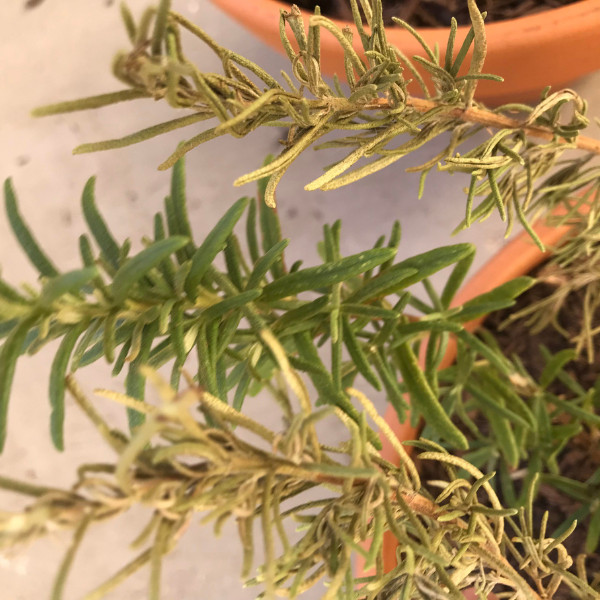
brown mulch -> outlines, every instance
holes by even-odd
[[[469,25],[470,21],[466,0],[383,0],[384,21],[389,25],[393,24],[392,17],[401,18],[416,27],[448,27],[452,16],[456,18],[459,25]],[[517,18],[573,3],[578,0],[478,0],[478,6],[481,11],[488,11],[486,22],[490,22]],[[322,13],[330,17],[346,20],[352,20],[349,0],[296,0],[288,3],[313,11],[316,5],[320,6]]]

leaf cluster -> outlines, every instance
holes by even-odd
[[[172,166],[178,158],[200,144],[226,134],[241,138],[259,127],[283,127],[288,131],[281,154],[267,165],[237,179],[238,186],[271,175],[265,198],[268,205],[275,206],[275,188],[287,170],[305,149],[337,147],[349,150],[345,158],[328,167],[325,173],[307,185],[305,189],[335,189],[374,174],[441,136],[449,140],[443,150],[421,165],[408,167],[407,171],[420,172],[422,195],[426,176],[434,168],[469,175],[465,217],[460,229],[497,211],[507,224],[507,235],[516,221],[526,227],[540,246],[529,222],[598,177],[597,166],[584,170],[568,167],[549,175],[565,151],[578,147],[590,153],[600,153],[600,145],[578,134],[587,127],[586,104],[573,90],[545,91],[537,107],[511,103],[490,111],[474,100],[477,81],[482,78],[500,79],[482,72],[486,51],[484,17],[473,0],[468,1],[473,26],[455,55],[456,21],[452,26],[443,58],[438,48],[430,48],[415,29],[399,21],[419,42],[426,58],[408,57],[387,42],[380,0],[351,0],[352,12],[362,48],[361,55],[354,48],[350,29],[341,30],[317,10],[306,30],[299,9],[281,12],[280,27],[281,42],[291,62],[292,76],[283,73],[283,84],[255,63],[218,44],[199,27],[169,9],[169,0],[163,0],[157,10],[149,9],[137,23],[125,7],[123,14],[133,49],[117,56],[113,73],[129,87],[123,91],[41,107],[33,114],[42,115],[93,108],[135,98],[165,99],[173,108],[191,110],[190,114],[118,139],[79,146],[75,153],[118,148],[215,117],[220,123],[184,141],[160,168]],[[332,86],[323,78],[320,65],[320,38],[322,29],[335,37],[344,50],[346,90],[336,77]],[[182,30],[192,34],[216,54],[223,67],[223,74],[202,72],[183,53]],[[423,98],[412,97],[406,89],[411,77],[421,84]],[[316,146],[321,137],[337,132],[338,137]],[[428,86],[414,62],[427,74]],[[365,15],[369,30],[362,25],[361,12]],[[468,68],[465,61],[470,48],[472,53]]]
[[[581,503],[580,509],[551,534],[557,535],[569,528],[574,522],[581,522],[592,516],[588,529],[586,551],[591,554],[598,548],[600,540],[596,497],[600,468],[586,481],[578,481],[561,471],[558,459],[566,447],[578,439],[596,439],[600,430],[600,378],[593,384],[585,387],[568,373],[569,363],[577,356],[574,349],[563,350],[553,355],[543,348],[546,365],[538,380],[526,371],[518,357],[492,356],[489,351],[498,347],[491,332],[482,332],[482,339],[468,347],[459,338],[456,363],[440,372],[440,401],[447,411],[469,436],[469,450],[464,452],[442,443],[451,454],[457,454],[484,473],[498,473],[498,478],[491,482],[506,506],[518,508],[525,505],[530,494],[537,498],[538,488],[533,485],[536,480],[567,494]],[[559,395],[549,389],[553,381],[560,381],[569,393]],[[437,434],[427,424],[422,434],[426,439],[437,440]]]
[[[156,368],[172,364],[171,384],[177,389],[182,368],[193,351],[198,362],[197,381],[205,390],[239,410],[247,396],[270,384],[277,365],[269,339],[277,340],[291,366],[306,374],[318,393],[317,403],[336,405],[357,422],[358,414],[344,390],[360,379],[385,393],[403,421],[408,406],[401,392],[406,388],[414,400],[414,418],[424,416],[440,436],[460,447],[466,447],[466,441],[438,403],[436,375],[450,332],[461,333],[463,323],[482,311],[477,300],[455,310],[449,306],[473,259],[474,249],[469,243],[443,247],[400,261],[394,261],[400,240],[400,224],[394,224],[389,239],[380,238],[372,248],[345,258],[341,253],[340,222],[324,227],[323,265],[305,268],[298,262],[288,268],[283,254],[289,240],[282,240],[277,215],[261,202],[269,181],[259,183],[259,203],[243,198],[232,205],[200,244],[194,242],[187,214],[183,162],[179,161],[173,171],[170,196],[165,199],[165,212],[154,215],[154,234],[143,239],[143,250],[132,254],[129,241],[118,243],[96,206],[93,178],[88,181],[82,196],[82,209],[89,231],[78,240],[83,268],[61,274],[44,252],[23,219],[10,180],[5,184],[5,203],[10,224],[27,257],[40,272],[41,288],[21,291],[0,280],[0,328],[5,340],[0,350],[2,414],[0,431],[4,443],[11,383],[17,359],[23,352],[34,353],[52,340],[60,340],[50,374],[51,432],[55,447],[63,449],[65,376],[102,358],[111,365],[114,377],[126,369],[126,394],[143,401],[146,381],[140,370],[141,364]],[[531,282],[526,278],[485,297],[483,307],[506,305]],[[425,377],[417,363],[418,342],[431,331]],[[452,269],[443,292],[438,296],[429,283],[429,277],[446,268]],[[234,228],[246,211],[246,257]],[[420,301],[408,288],[423,281],[432,304]],[[410,304],[427,313],[427,318],[418,323],[404,311]],[[131,429],[140,425],[144,415],[128,410]],[[225,269],[216,266],[217,257],[224,257]]]
[[[228,519],[236,518],[244,554],[243,574],[247,578],[253,566],[254,547],[253,524],[259,520],[266,563],[247,584],[261,584],[268,596],[275,594],[295,598],[327,576],[329,582],[323,598],[378,600],[394,597],[463,597],[461,591],[476,583],[479,597],[503,588],[518,598],[549,597],[563,583],[582,599],[597,597],[582,577],[570,573],[571,560],[561,545],[569,531],[555,539],[535,530],[531,514],[531,496],[515,520],[516,510],[502,508],[487,476],[461,458],[451,456],[434,443],[426,443],[421,459],[446,463],[452,476],[435,500],[422,486],[413,463],[366,397],[356,390],[348,390],[365,408],[357,424],[335,406],[314,410],[294,371],[281,364],[284,379],[278,393],[296,395],[292,414],[282,413],[286,426],[282,432],[272,432],[196,385],[178,393],[149,369],[143,370],[162,394],[159,406],[144,404],[126,395],[104,392],[99,393],[144,413],[147,419],[131,436],[111,431],[70,376],[67,383],[75,399],[119,457],[114,464],[82,465],[72,491],[61,491],[2,478],[0,486],[34,498],[26,512],[0,514],[0,548],[29,542],[55,529],[74,529],[73,541],[63,560],[50,598],[61,599],[72,562],[86,532],[97,522],[122,513],[138,502],[154,508],[152,517],[133,544],[141,552],[121,570],[85,596],[86,600],[102,598],[142,566],[149,566],[149,599],[159,599],[163,557],[174,548],[194,514],[204,513],[203,522],[213,522],[217,533]],[[371,417],[403,456],[399,468],[381,459],[367,436],[366,414]],[[319,444],[314,427],[319,420],[337,417],[348,428],[348,439],[338,449]],[[396,568],[385,573],[382,550],[383,536],[392,535],[400,544]],[[351,561],[353,554],[361,555],[376,575],[354,580]],[[300,539],[292,544],[287,521],[302,525]],[[520,574],[506,561],[509,554],[524,562]],[[320,497],[304,500],[303,494],[312,489],[322,490]],[[200,406],[204,417],[198,418],[195,407]],[[291,508],[281,510],[287,500],[292,500]],[[479,501],[483,493],[492,505]]]

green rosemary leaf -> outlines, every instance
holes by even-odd
[[[229,297],[213,305],[206,309],[201,313],[203,320],[209,321],[218,320],[230,311],[243,306],[255,300],[261,296],[261,290],[257,289],[243,291],[237,295]]]
[[[241,377],[238,385],[235,392],[233,402],[233,408],[239,411],[242,409],[244,401],[248,397],[248,392],[252,379],[249,371],[247,366]]]
[[[505,457],[507,464],[514,469],[519,465],[520,457],[519,448],[509,419],[496,414],[488,415],[488,421],[496,439],[499,450]],[[499,401],[495,408],[502,407]],[[497,413],[500,411],[491,411]],[[484,408],[484,413],[487,412]]]
[[[87,330],[79,341],[74,351],[71,359],[70,372],[73,373],[80,367],[84,356],[90,345],[95,342],[99,335],[99,330],[101,326],[101,319],[96,318],[89,324]],[[94,360],[96,360],[103,355],[103,344],[101,339],[97,344],[96,352],[94,354]]]
[[[396,253],[395,249],[387,248],[377,248],[340,259],[335,262],[308,268],[288,274],[269,284],[263,288],[263,299],[268,300],[274,300],[298,294],[304,291],[317,289],[345,281],[379,265],[393,257]]]
[[[171,1],[169,0],[160,0],[156,13],[154,29],[151,41],[151,52],[153,56],[159,56],[161,53],[162,45],[165,37]]]
[[[85,220],[105,259],[113,269],[117,269],[119,264],[120,250],[118,245],[112,236],[104,220],[96,207],[94,190],[95,186],[95,177],[91,177],[86,183],[82,196],[82,208]]]
[[[88,236],[86,234],[82,234],[79,238],[79,248],[81,257],[83,264],[87,267],[94,267],[95,261],[92,249],[91,243]]]
[[[508,375],[512,373],[513,369],[505,358],[498,352],[491,348],[484,342],[476,336],[463,329],[455,331],[457,337],[463,341],[467,346],[476,351],[489,361],[499,372]]]
[[[248,198],[241,198],[230,208],[206,237],[193,256],[191,267],[184,285],[186,293],[191,300],[195,299],[198,287],[218,253],[223,249],[228,239],[248,204]]]
[[[122,304],[133,286],[147,273],[164,259],[189,243],[189,239],[182,236],[175,236],[154,243],[149,246],[123,264],[116,273],[112,282],[111,289],[114,299],[117,304]]]
[[[228,277],[237,289],[242,290],[244,287],[244,283],[241,269],[241,265],[245,262],[241,252],[239,241],[236,235],[233,232],[229,237],[224,249],[224,254]]]
[[[402,232],[400,223],[397,219],[396,221],[394,221],[387,246],[388,248],[392,248],[397,251],[399,247],[401,239],[401,234]],[[382,264],[380,270],[382,271],[386,270],[393,265],[393,259],[390,260]]]
[[[469,381],[466,387],[470,394],[477,398],[478,402],[482,405],[482,409],[489,413],[492,412],[496,414],[493,418],[488,416],[489,420],[492,421],[498,418],[504,418],[508,421],[529,430],[531,429],[531,425],[526,418],[506,407],[504,399],[499,395],[497,390],[493,387],[490,389],[476,385],[474,381]]]
[[[484,21],[484,17],[477,7],[475,0],[468,0],[468,8],[474,34],[473,43],[473,51],[468,73],[469,76],[476,76],[480,74],[484,64],[487,51],[487,45]],[[467,109],[471,107],[472,102],[478,81],[475,78],[467,81],[464,94],[464,100]]]
[[[553,355],[547,363],[540,377],[539,382],[542,389],[546,389],[563,369],[566,364],[576,358],[577,354],[574,349],[565,349]]]
[[[502,196],[502,194],[499,189],[496,177],[496,171],[492,169],[488,169],[487,173],[492,197],[502,220],[505,222],[507,217],[506,210]]]
[[[456,19],[453,17],[451,17],[450,31],[446,48],[444,69],[453,76],[452,69],[452,63],[454,48],[455,38],[456,40],[457,23]]]
[[[461,81],[482,80],[488,80],[498,82],[503,82],[504,78],[500,76],[492,74],[486,73],[480,73],[476,74],[470,75],[469,74],[455,78],[457,82]]]
[[[23,219],[19,211],[18,206],[17,199],[10,179],[7,179],[4,184],[5,206],[10,225],[22,248],[32,264],[38,270],[41,275],[48,277],[54,277],[58,275],[58,271],[50,260],[39,246]]]
[[[116,311],[113,311],[108,314],[104,320],[103,327],[103,350],[106,361],[111,365],[114,361],[114,356],[116,343],[115,340],[115,335],[117,319],[117,315]]]
[[[227,367],[225,358],[222,356],[219,357],[215,351],[216,360],[215,363],[215,377],[217,390],[218,392],[217,397],[221,399],[224,403],[228,404],[227,383]]]
[[[129,338],[123,344],[118,356],[115,362],[112,371],[113,378],[119,375],[123,368],[131,347],[131,339]]]
[[[56,449],[60,451],[64,451],[64,410],[65,380],[68,364],[75,345],[79,337],[87,327],[87,323],[80,323],[68,332],[64,337],[57,351],[52,363],[50,375],[49,390],[49,397],[51,409],[50,426],[51,438]]]
[[[128,6],[123,2],[120,7],[122,17],[130,42],[134,43],[136,38],[136,25],[130,10]]]
[[[411,26],[406,22],[396,17],[392,17],[392,21],[405,29],[417,40],[433,63],[437,64],[438,60],[434,52],[425,41],[421,35]]]
[[[513,306],[515,298],[528,289],[536,282],[534,278],[523,276],[514,279],[493,289],[492,291],[482,294],[463,304],[460,311],[452,316],[452,320],[463,322],[469,321],[478,317],[506,307]]]
[[[462,284],[472,264],[475,255],[475,251],[474,247],[472,252],[467,254],[464,258],[458,260],[455,266],[447,280],[440,299],[442,307],[445,309],[449,308],[453,298]]]
[[[280,241],[273,246],[261,257],[256,261],[254,268],[246,284],[246,289],[250,289],[258,287],[275,262],[279,260],[289,242],[288,238]]]
[[[178,302],[173,307],[171,312],[170,325],[171,344],[175,352],[177,359],[177,363],[182,367],[188,353],[185,348],[184,339],[184,314],[182,304]]]
[[[1,339],[9,335],[13,329],[17,326],[19,322],[19,318],[12,318],[14,319],[0,321],[0,339]]]
[[[173,291],[174,290],[179,295],[176,284],[176,270],[173,261],[168,257],[161,261],[158,268],[164,279]],[[158,241],[166,239],[165,225],[162,214],[156,213],[154,217],[154,240]],[[165,199],[166,204],[167,199]]]
[[[600,415],[598,415],[592,410],[585,410],[574,403],[552,395],[552,403],[565,412],[571,415],[583,423],[587,423],[591,426],[600,427]]]
[[[259,258],[259,249],[257,235],[257,202],[253,197],[249,202],[246,226],[246,236],[248,249],[252,263],[256,263]]]
[[[244,310],[238,310],[233,312],[220,322],[219,337],[216,351],[216,355],[219,359],[223,355],[238,333],[240,322],[244,314]]]
[[[331,375],[328,371],[320,358],[311,336],[305,332],[294,335],[294,342],[300,358],[304,360],[309,367],[308,374],[319,395],[319,402],[338,406],[355,421],[358,422],[359,416],[357,411],[344,393],[340,393],[336,391]],[[377,436],[369,429],[369,440],[373,443],[377,443]]]
[[[281,227],[276,210],[267,206],[265,199],[270,177],[261,178],[257,183],[258,193],[258,201],[259,221],[262,239],[262,248],[265,253],[282,240]],[[277,260],[272,264],[271,271],[273,277],[277,278],[285,275],[285,268],[282,260]],[[265,165],[269,164],[273,160],[273,156],[268,156],[264,163]]]
[[[471,226],[473,218],[473,213],[472,209],[474,200],[475,192],[478,180],[477,176],[473,174],[471,177],[467,195],[466,212],[464,222],[464,226],[468,228]]]
[[[11,304],[29,305],[29,302],[10,285],[1,279],[0,280],[0,300],[4,300]]]
[[[350,323],[347,317],[343,317],[343,337],[345,345],[352,360],[354,365],[358,371],[365,379],[369,383],[377,390],[381,390],[381,384],[377,377],[370,367],[368,358],[357,339]]]
[[[84,286],[98,275],[98,270],[94,267],[88,267],[83,269],[71,271],[57,276],[50,279],[45,283],[42,289],[39,300],[39,305],[43,308],[50,309],[54,302],[67,293],[76,294],[80,292]]]
[[[515,390],[509,381],[500,377],[490,369],[484,368],[478,368],[475,373],[471,373],[470,377],[476,376],[484,385],[489,392],[489,397],[492,398],[498,397],[506,402],[505,406],[512,412],[506,415],[509,419],[513,419],[513,413],[520,415],[523,420],[516,419],[515,424],[521,424],[525,430],[532,430],[537,433],[538,422],[533,412],[528,404]],[[466,384],[469,379],[463,378]]]
[[[455,87],[455,81],[449,73],[439,65],[419,56],[413,56],[413,60],[420,64],[430,75],[432,79],[437,82],[442,89],[451,89]]]
[[[82,347],[77,347],[73,355],[71,370],[73,372],[80,367],[88,366],[105,355],[104,336],[100,330],[102,323],[99,319],[81,338]],[[135,325],[131,322],[117,321],[114,334],[114,343],[116,347],[124,343],[131,338]],[[88,339],[88,333],[91,335]]]
[[[196,113],[194,114],[167,121],[132,133],[120,138],[82,144],[76,147],[73,151],[74,155],[124,148],[153,138],[177,129],[185,127],[210,118],[210,114],[204,113]]]
[[[280,317],[273,325],[273,331],[279,332],[283,331],[287,331],[290,326],[309,320],[315,316],[326,312],[326,308],[329,302],[329,296],[322,296],[313,301],[305,303],[297,308],[289,310]]]
[[[557,489],[567,494],[577,500],[584,503],[590,503],[593,499],[593,491],[584,483],[565,476],[543,473],[541,477],[542,482],[550,484]]]
[[[402,379],[408,390],[411,398],[411,406],[422,415],[430,427],[434,429],[438,435],[449,442],[458,449],[468,449],[468,443],[462,432],[456,427],[442,407],[432,391],[419,366],[414,352],[407,342],[396,348],[398,366],[402,375]]]
[[[586,554],[591,554],[595,552],[600,542],[600,508],[597,508],[593,513],[588,525],[585,547]]]
[[[183,158],[173,165],[171,180],[171,191],[170,195],[176,224],[176,231],[170,231],[170,235],[182,235],[192,240],[193,238],[187,210],[186,193],[186,184],[185,159]],[[180,264],[186,260],[192,258],[195,249],[193,244],[190,240],[190,244],[178,251],[177,256]]]
[[[157,333],[158,327],[158,322],[154,321],[145,325],[143,330],[140,350],[135,360],[131,362],[126,379],[126,394],[143,402],[145,395],[145,384],[146,378],[141,372],[139,367],[147,363],[151,351],[151,347]],[[133,409],[128,408],[127,413],[130,431],[133,431],[145,422],[145,415]]]
[[[196,341],[196,346],[198,361],[198,383],[209,391],[208,392],[219,398],[219,393],[217,385],[216,378],[214,355],[212,352],[211,336],[209,330],[209,325],[203,323],[199,329]]]
[[[349,302],[358,303],[374,296],[381,297],[404,289],[438,272],[444,268],[463,260],[467,263],[476,250],[472,244],[456,244],[456,245],[441,247],[409,258],[396,264],[380,275],[367,282],[364,287],[348,298]],[[455,280],[452,280],[452,286],[448,289],[451,291],[455,284]]]
[[[177,359],[172,343],[172,338],[169,336],[153,347],[146,363],[151,369],[158,369],[174,358]],[[176,359],[173,363],[178,364]],[[195,335],[195,330],[191,332]],[[191,344],[193,347],[193,340]]]
[[[8,404],[17,360],[21,352],[27,334],[37,318],[33,316],[21,321],[17,327],[13,329],[5,341],[0,350],[0,453],[3,449],[6,440],[7,428]]]
[[[450,70],[450,72],[453,76],[457,75],[468,53],[469,48],[473,42],[475,35],[473,26],[471,26],[465,38]]]
[[[32,111],[32,116],[37,117],[47,116],[89,109],[95,109],[109,105],[119,103],[124,101],[150,97],[151,95],[148,91],[141,89],[127,89],[115,92],[69,101],[48,105],[37,108]]]

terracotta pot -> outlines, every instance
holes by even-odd
[[[504,82],[481,81],[477,86],[476,100],[495,106],[505,102],[524,102],[538,99],[542,90],[549,84],[556,90],[564,87],[575,80],[600,68],[600,0],[581,0],[573,4],[520,18],[490,23],[486,28],[488,43],[488,55],[484,71],[504,77]],[[280,9],[289,10],[290,5],[274,0],[210,0],[273,48],[282,52],[278,29]],[[344,74],[342,49],[332,35],[323,30],[321,37],[323,71],[328,74]],[[387,28],[388,41],[402,50],[406,56],[424,55],[423,49],[409,33],[399,27]],[[432,48],[438,43],[443,60],[449,28],[421,28],[420,33]],[[458,27],[456,48],[457,52],[468,30],[468,27]],[[413,85],[408,89],[415,95],[422,95],[419,86]],[[354,35],[354,47],[360,52],[360,37]],[[340,27],[349,26],[349,22],[335,21]],[[311,13],[303,10],[306,24]]]
[[[548,257],[533,242],[527,232],[523,232],[507,244],[494,256],[472,277],[455,297],[452,306],[459,306],[481,294],[489,292],[498,286],[530,272]],[[419,437],[419,429],[411,425],[408,418],[401,424],[393,407],[389,404],[384,418],[400,441],[415,439]],[[535,224],[535,231],[547,248],[555,245],[566,235],[570,228],[568,225],[557,227],[550,227],[540,224]],[[396,566],[396,555],[397,541],[391,533],[387,532],[384,534],[383,551],[383,560],[386,573]],[[394,464],[399,464],[399,458],[387,438],[381,435],[382,447],[381,456]],[[451,338],[440,368],[447,367],[454,362],[456,355],[456,345]],[[470,331],[477,329],[483,322],[487,316],[482,316],[466,324],[465,328]],[[357,560],[357,571],[365,576],[374,574],[375,570],[365,571],[362,567],[363,560]],[[407,445],[406,450],[410,453],[411,447]]]

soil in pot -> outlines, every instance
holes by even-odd
[[[495,313],[486,319],[484,327],[493,334],[506,356],[517,355],[530,374],[538,380],[546,363],[539,348],[543,344],[553,354],[573,346],[568,338],[576,336],[581,330],[584,300],[584,289],[570,294],[558,315],[558,322],[567,334],[566,338],[550,325],[535,335],[524,319],[507,323],[510,316],[552,293],[555,289],[550,283],[538,283],[519,297],[515,306]],[[600,479],[600,430],[584,426],[582,431],[571,439],[557,458],[559,473],[575,481],[586,482],[592,477]],[[547,530],[549,535],[580,510],[581,502],[552,485],[541,483],[533,508],[534,524],[540,525],[544,511],[549,511]],[[589,363],[585,352],[565,366],[565,371],[588,390],[600,379],[600,336],[596,335],[594,340],[595,360]],[[579,524],[573,534],[563,543],[572,557],[584,554],[590,519],[587,515]],[[445,470],[439,462],[421,461],[419,467],[423,481],[446,480]],[[600,550],[587,556],[586,565],[589,581],[600,576]],[[555,380],[547,389],[552,393],[566,400],[574,395],[560,380]],[[477,414],[471,416],[484,435],[490,427],[486,419]],[[568,587],[563,583],[553,598],[559,600],[572,597]],[[594,328],[600,327],[600,309],[594,316]],[[468,438],[471,432],[460,422],[455,422]],[[439,489],[432,487],[431,492],[435,495],[439,494]],[[498,485],[499,498],[504,504],[501,489]],[[543,267],[530,274],[536,275]],[[523,463],[516,471],[523,468]]]
[[[469,25],[470,21],[466,0],[383,0],[384,21],[389,25],[393,24],[392,17],[401,18],[416,27],[448,27],[452,16],[456,18],[459,25]],[[487,11],[487,22],[497,21],[516,18],[555,8],[576,2],[578,0],[478,0],[478,6],[481,11]],[[312,12],[316,5],[320,6],[322,13],[330,17],[345,20],[351,20],[351,12],[349,0],[295,0],[288,3],[297,5]]]

